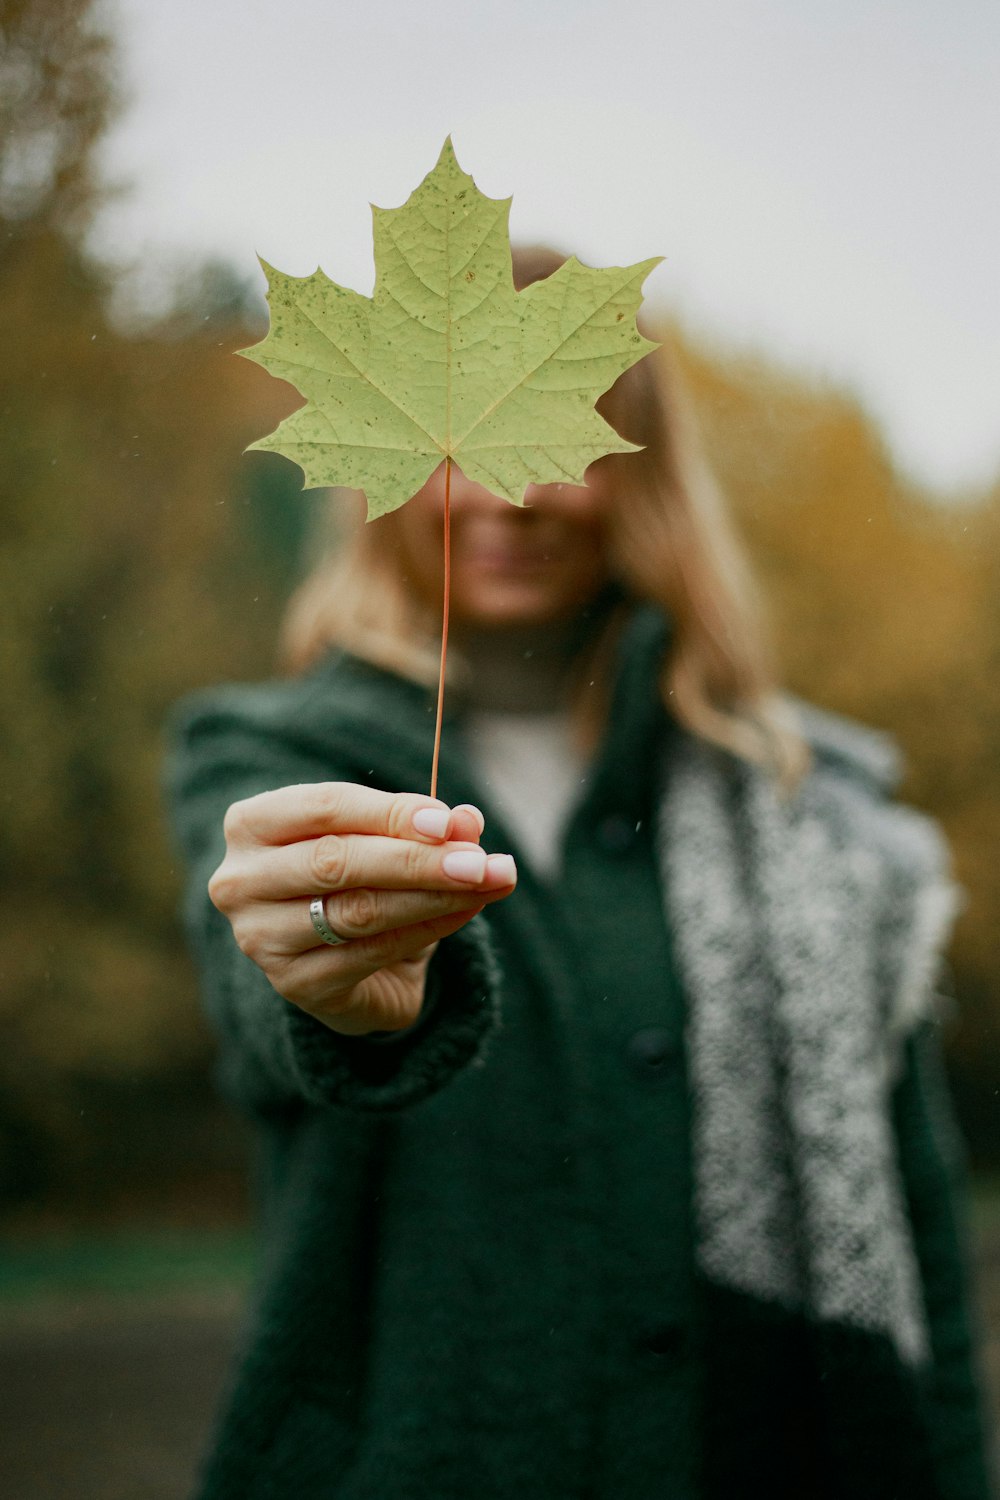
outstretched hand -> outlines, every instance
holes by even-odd
[[[423,1002],[427,965],[439,941],[458,930],[486,905],[512,893],[518,875],[511,855],[487,855],[478,844],[484,825],[481,813],[469,804],[450,809],[443,802],[419,794],[382,792],[354,783],[328,782],[285,787],[233,803],[225,817],[226,855],[207,885],[212,902],[228,917],[240,948],[262,969],[277,992],[336,1031],[349,1036],[405,1028],[417,1020]],[[342,944],[327,946],[313,927],[308,904],[313,896],[323,895],[326,919]]]

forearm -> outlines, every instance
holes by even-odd
[[[184,909],[186,931],[200,970],[205,1009],[221,1044],[216,1075],[221,1090],[238,1105],[253,1112],[280,1110],[302,1103],[368,1109],[397,1109],[416,1102],[441,1086],[482,1049],[496,1022],[497,988],[485,925],[475,921],[440,942],[428,972],[430,1004],[411,1027],[383,1039],[340,1035],[277,992],[264,973],[238,946],[229,922],[208,897],[207,882],[226,852],[222,821],[231,803],[275,788],[331,779],[338,769],[325,762],[285,752],[258,737],[241,735],[218,717],[194,713],[181,722],[168,785],[178,837],[189,865],[189,884]]]

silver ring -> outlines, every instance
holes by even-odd
[[[325,908],[325,895],[317,895],[311,899],[309,908],[311,921],[316,932],[323,942],[332,946],[338,945],[349,941],[334,931],[327,920]]]

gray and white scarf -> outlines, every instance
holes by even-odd
[[[692,1094],[699,1263],[712,1281],[776,1304],[890,1338],[904,1364],[919,1367],[928,1357],[927,1325],[892,1133],[889,1096],[909,1029],[933,1010],[941,952],[965,893],[950,877],[947,846],[934,819],[884,797],[899,777],[898,755],[889,737],[786,695],[785,701],[817,757],[797,799],[783,803],[769,775],[692,736],[677,736],[665,765],[660,827],[664,892],[681,978],[690,997],[688,1047]]]

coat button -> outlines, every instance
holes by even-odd
[[[639,1030],[630,1038],[627,1048],[627,1058],[632,1071],[639,1077],[648,1081],[658,1081],[668,1074],[678,1055],[678,1048],[670,1032],[663,1027],[648,1027]]]
[[[596,831],[597,842],[604,852],[616,856],[624,855],[632,849],[637,837],[634,821],[622,815],[613,814],[605,817],[598,823]]]
[[[682,1354],[687,1344],[687,1332],[682,1324],[651,1326],[643,1332],[639,1341],[641,1350],[647,1355],[658,1361]]]

